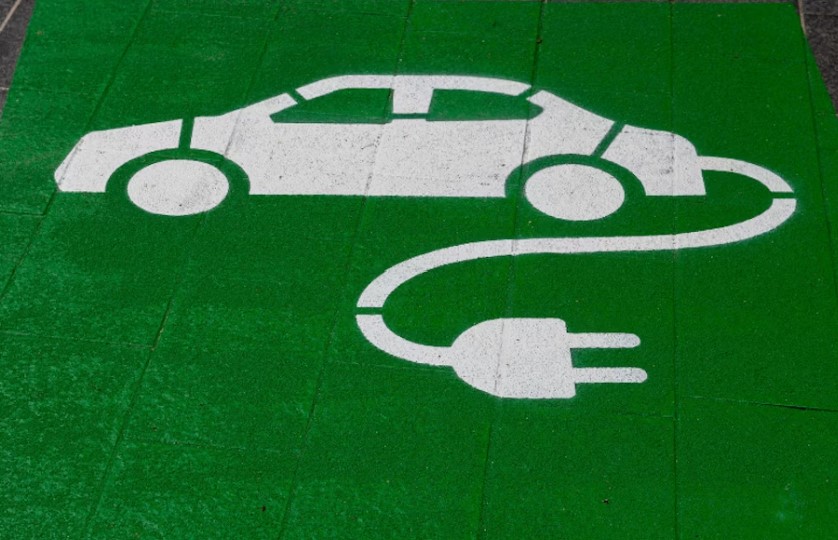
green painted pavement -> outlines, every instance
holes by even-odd
[[[0,128],[0,397],[0,536],[12,538],[278,538],[829,538],[834,535],[838,432],[838,303],[834,239],[838,237],[838,124],[792,8],[785,5],[545,4],[534,2],[165,0],[109,2],[39,1]],[[124,191],[130,172],[119,171],[107,193],[58,193],[53,173],[82,136],[93,131],[225,113],[338,74],[472,74],[533,84],[613,121],[683,135],[704,155],[731,157],[771,169],[791,184],[798,208],[778,229],[747,241],[701,249],[499,257],[451,265],[421,275],[395,290],[383,314],[395,333],[417,343],[446,346],[477,323],[498,318],[561,318],[572,332],[631,332],[641,339],[639,348],[574,350],[575,367],[638,367],[649,375],[642,384],[579,384],[572,399],[499,398],[470,386],[451,369],[408,362],[379,350],[364,339],[355,321],[358,298],[370,282],[393,265],[435,249],[487,240],[686,233],[742,222],[765,211],[773,201],[770,192],[745,177],[705,170],[706,197],[631,197],[615,215],[590,223],[560,221],[539,212],[517,191],[507,198],[251,196],[239,189],[210,213],[181,217],[154,215],[132,205]],[[389,91],[343,94],[275,115],[283,122],[386,125],[394,119]],[[428,115],[439,122],[535,118],[534,107],[493,95],[437,92]]]

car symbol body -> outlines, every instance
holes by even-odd
[[[646,196],[688,196],[705,194],[700,157],[691,142],[673,133],[618,124],[566,101],[550,91],[533,89],[526,83],[496,78],[448,75],[344,75],[323,79],[269,99],[220,115],[195,118],[187,135],[187,148],[215,153],[244,170],[251,195],[319,195],[348,196],[501,198],[507,196],[510,179],[520,170],[527,170],[523,194],[535,208],[553,217],[570,220],[597,220],[618,210],[624,199],[624,188],[613,174],[584,160],[592,157],[628,171],[638,180]],[[61,192],[104,192],[115,172],[127,163],[157,151],[182,147],[187,121],[177,120],[91,132],[81,138],[54,174]],[[188,215],[210,210],[222,202],[229,190],[228,178],[213,165],[189,159],[164,159],[137,172],[127,186],[129,199],[148,212],[169,215]],[[390,92],[392,117],[382,122],[285,122],[271,118],[311,100],[338,92],[361,89],[383,89]],[[528,118],[433,121],[426,118],[438,91],[490,93],[527,101],[537,112]]]

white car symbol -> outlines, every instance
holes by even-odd
[[[593,157],[618,166],[636,176],[647,196],[705,195],[700,158],[691,142],[673,133],[621,125],[576,106],[546,90],[538,91],[521,82],[486,77],[421,75],[344,75],[320,80],[279,96],[218,116],[196,117],[190,135],[187,122],[179,120],[92,132],[83,136],[56,171],[55,177],[59,190],[71,192],[104,192],[111,177],[124,164],[153,152],[180,147],[185,134],[189,149],[213,152],[236,164],[246,174],[251,195],[304,195],[501,198],[508,195],[508,184],[524,164],[529,175],[523,189],[527,200],[537,209],[553,217],[570,220],[594,220],[610,215],[621,206],[626,195],[621,181],[601,167],[573,160],[557,163],[544,157]],[[144,167],[132,177],[127,188],[129,198],[139,207],[154,214],[187,215],[208,211],[222,203],[230,188],[227,177],[213,165],[194,160],[169,158]],[[392,93],[392,120],[382,123],[276,123],[271,117],[306,101],[349,89],[386,89]],[[493,93],[527,101],[540,111],[530,119],[431,121],[427,118],[436,90]],[[781,185],[768,188],[785,191]]]
[[[227,197],[231,180],[214,162],[233,163],[246,177],[252,195],[304,195],[503,198],[523,183],[523,195],[536,209],[555,218],[584,221],[603,218],[619,209],[625,200],[624,173],[634,177],[647,196],[705,196],[703,171],[721,171],[746,176],[764,185],[774,196],[771,206],[759,215],[735,224],[704,230],[645,236],[534,238],[478,241],[434,250],[393,265],[367,286],[358,301],[357,326],[371,344],[392,356],[420,364],[451,367],[467,384],[501,398],[566,399],[575,396],[578,383],[641,383],[648,378],[643,368],[573,367],[572,351],[579,349],[632,348],[641,344],[638,336],[629,333],[569,332],[564,320],[509,318],[485,321],[466,330],[449,346],[427,345],[406,340],[386,326],[381,311],[389,296],[402,284],[433,269],[480,259],[538,254],[567,254],[680,250],[728,244],[755,237],[777,228],[793,214],[797,205],[784,178],[760,166],[732,158],[699,156],[691,143],[676,134],[618,124],[572,104],[545,90],[533,91],[528,84],[494,78],[459,76],[396,76],[352,75],[328,78],[227,114],[92,132],[82,138],[54,174],[60,191],[104,192],[118,170],[132,163],[140,167],[127,182],[127,195],[133,203],[150,213],[185,216],[212,210]],[[392,92],[392,120],[384,122],[300,123],[274,120],[275,115],[311,100],[349,89],[383,89]],[[523,119],[437,121],[429,117],[437,90],[493,93],[526,101],[540,112]],[[158,152],[176,149],[213,155],[215,160],[185,159]]]

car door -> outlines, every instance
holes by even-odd
[[[495,93],[505,100],[517,101],[526,106],[526,100],[518,95],[529,86],[511,81],[471,77],[399,77],[394,84],[394,120],[384,126],[369,191],[369,195],[453,197],[505,197],[505,179],[521,164],[527,120],[527,110],[520,107],[518,115],[493,115],[492,111],[475,109],[472,118],[451,109],[457,102],[473,104]],[[436,107],[444,97],[449,106]]]
[[[239,121],[239,126],[247,125],[247,133],[234,137],[234,146],[228,154],[244,168],[250,179],[251,193],[285,195],[365,195],[369,183],[385,117],[383,108],[390,90],[385,90],[383,101],[380,91],[375,89],[338,88],[310,99],[299,100],[295,105],[274,113],[268,112]],[[351,103],[352,107],[341,107],[346,103]]]

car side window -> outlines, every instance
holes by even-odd
[[[387,123],[390,119],[390,89],[343,89],[309,100],[303,100],[297,96],[299,103],[292,107],[271,115],[271,119],[277,123]]]
[[[512,96],[495,93],[459,90],[435,90],[426,120],[435,121],[524,120],[535,117],[541,112],[542,108],[531,103],[521,96]]]

